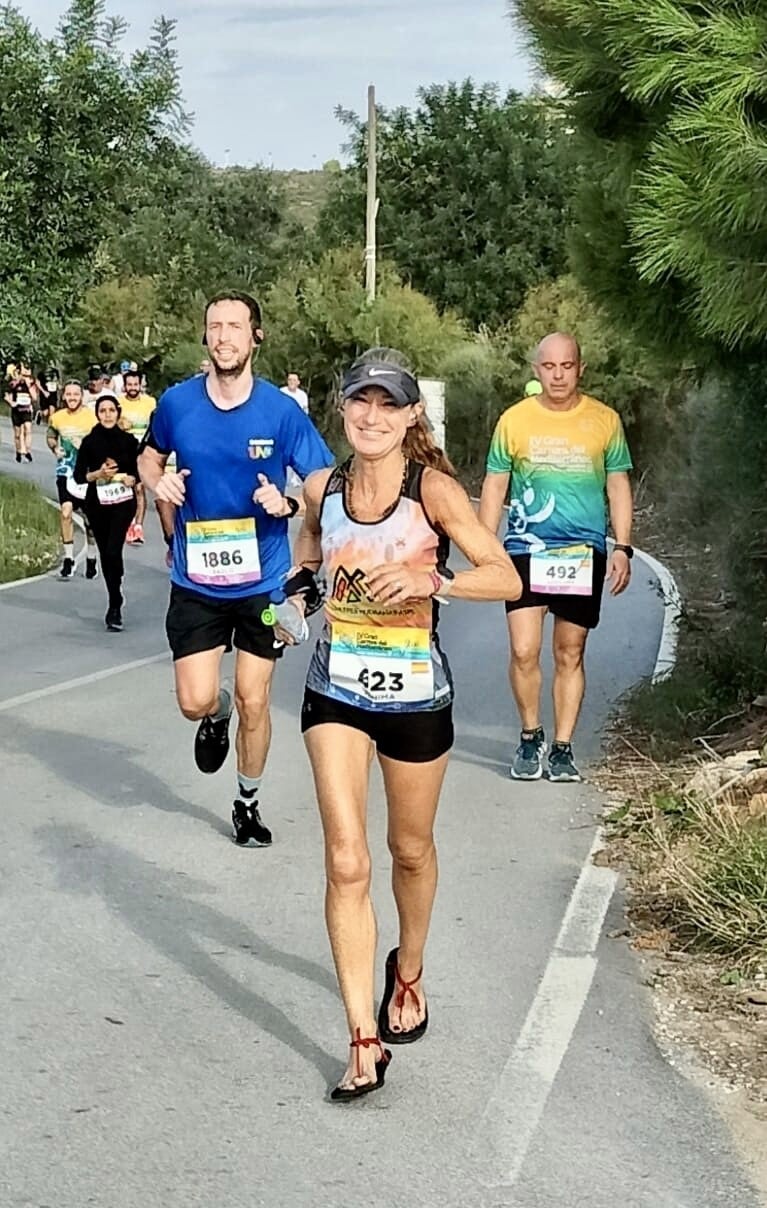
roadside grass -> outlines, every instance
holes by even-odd
[[[48,504],[35,486],[0,474],[0,583],[46,572],[55,564],[58,547],[58,518],[55,510]]]
[[[630,730],[642,733],[642,744],[655,759],[673,758],[695,738],[721,733],[723,727],[746,712],[753,699],[765,691],[767,684],[767,647],[762,616],[738,612],[729,613],[725,624],[720,618],[719,625],[686,614],[681,621],[677,664],[668,679],[654,685],[648,682],[639,686],[625,701],[623,713]]]
[[[632,866],[640,916],[670,930],[676,945],[689,951],[718,955],[743,978],[767,969],[767,817],[750,817],[746,802],[732,792],[716,799],[701,799],[672,784],[667,776],[659,787],[640,793],[606,815],[607,834],[617,852]]]

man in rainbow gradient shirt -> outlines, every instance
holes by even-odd
[[[570,335],[554,332],[537,347],[534,369],[543,391],[511,407],[500,417],[491,443],[480,507],[480,520],[496,534],[511,485],[508,524],[504,545],[522,578],[523,592],[519,600],[506,604],[511,650],[510,679],[523,727],[511,771],[512,779],[541,779],[546,745],[540,714],[541,675],[540,661],[544,616],[550,611],[554,617],[553,649],[555,670],[553,687],[555,734],[548,761],[550,780],[580,781],[571,743],[585,692],[584,656],[588,633],[598,625],[605,578],[613,596],[624,592],[631,578],[633,502],[629,473],[633,466],[620,418],[615,411],[580,391],[579,384],[585,368],[577,341]],[[608,509],[616,544],[608,559],[606,539]]]

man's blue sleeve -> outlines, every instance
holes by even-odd
[[[285,430],[287,438],[284,453],[286,464],[293,468],[303,480],[317,470],[332,466],[335,462],[335,458],[320,435],[311,419],[303,413],[299,407],[294,405],[294,411],[286,425]]]

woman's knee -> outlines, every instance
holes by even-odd
[[[394,836],[390,834],[388,838],[388,845],[394,864],[402,871],[416,875],[423,872],[431,863],[435,857],[435,848],[433,835],[419,836]]]
[[[328,884],[341,892],[367,893],[370,887],[371,873],[371,860],[368,848],[364,839],[354,841],[342,840],[329,842],[326,851],[326,869]]]

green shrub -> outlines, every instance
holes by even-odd
[[[58,547],[58,522],[55,509],[50,506],[34,486],[0,475],[0,583],[46,572],[54,564]]]

